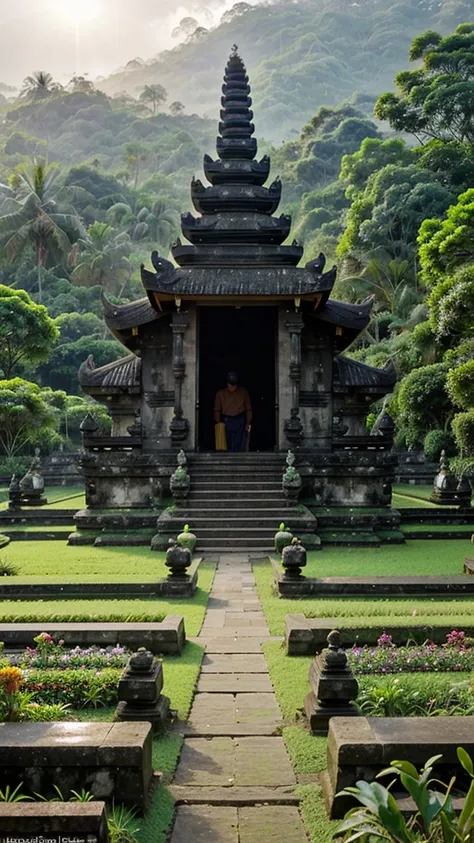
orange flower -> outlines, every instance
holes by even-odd
[[[21,670],[16,667],[5,667],[0,669],[0,689],[7,693],[14,693],[19,690],[23,680],[23,675]]]

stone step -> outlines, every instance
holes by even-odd
[[[273,692],[273,687],[268,674],[202,674],[198,682],[197,692],[226,694],[251,693],[269,693]]]
[[[271,536],[260,535],[252,536],[241,536],[237,537],[233,536],[228,537],[214,534],[204,537],[198,543],[197,549],[201,555],[207,551],[228,553],[234,550],[240,552],[261,551],[264,555],[273,552],[273,542]]]
[[[255,508],[262,508],[262,504],[267,501],[269,505],[267,511],[278,510],[280,512],[289,508],[286,500],[282,494],[267,493],[263,495],[243,495],[240,497],[207,492],[197,493],[191,492],[186,502],[184,502],[177,507],[177,511],[193,507],[200,508],[225,508],[234,507],[239,509],[248,507]]]
[[[230,478],[223,480],[200,480],[198,484],[191,477],[191,489],[195,492],[213,491],[222,492],[233,492],[237,491],[258,493],[265,492],[278,492],[281,496],[282,492],[281,483],[276,483],[271,480],[241,480]]]
[[[380,546],[380,539],[378,535],[372,532],[354,529],[337,531],[333,530],[321,529],[318,526],[318,534],[323,545],[342,546]]]
[[[239,537],[235,532],[235,527],[225,519],[223,523],[207,527],[201,526],[199,529],[198,538],[205,539],[214,536],[227,536],[231,538],[234,536]],[[275,526],[273,520],[266,525],[262,524],[258,525],[258,521],[252,521],[257,526],[251,526],[246,523],[239,525],[244,529],[247,536],[258,536],[273,539],[275,532]],[[228,523],[228,527],[223,525]]]
[[[296,795],[293,786],[285,786],[268,788],[256,786],[252,787],[210,787],[194,788],[190,786],[179,786],[171,785],[168,789],[177,804],[236,805],[252,805],[265,803],[276,805],[295,805],[299,804],[301,797]]]

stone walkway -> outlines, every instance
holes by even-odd
[[[282,739],[275,735],[281,722],[281,716],[260,645],[270,636],[257,594],[252,569],[246,555],[228,554],[220,557],[203,626],[198,640],[206,649],[196,695],[185,731],[185,739],[178,767],[170,790],[178,803],[171,843],[282,843],[308,843],[298,810],[298,799],[294,792],[296,779]]]

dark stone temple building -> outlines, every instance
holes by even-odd
[[[142,267],[143,299],[118,306],[103,296],[104,318],[109,329],[128,351],[121,360],[96,368],[91,357],[82,365],[79,376],[83,391],[108,406],[113,422],[111,437],[99,436],[90,417],[84,422],[82,468],[85,477],[88,509],[78,515],[78,526],[107,525],[106,513],[115,527],[120,511],[136,509],[136,524],[144,526],[169,496],[169,481],[179,450],[186,452],[191,481],[221,468],[221,478],[237,467],[236,484],[250,494],[244,477],[257,484],[264,469],[277,506],[272,505],[272,530],[277,524],[278,497],[286,452],[292,449],[303,484],[300,500],[317,516],[326,508],[378,509],[384,528],[392,526],[391,481],[395,463],[389,435],[367,436],[365,422],[370,404],[391,391],[397,378],[392,365],[379,370],[350,359],[343,353],[369,323],[372,299],[354,305],[330,299],[337,268],[325,269],[324,255],[300,267],[304,248],[290,237],[291,217],[276,214],[283,189],[278,177],[265,188],[270,172],[270,160],[266,155],[258,161],[248,76],[235,47],[225,70],[216,161],[205,155],[204,171],[208,184],[192,179],[191,197],[195,212],[182,215],[182,236],[171,248],[174,264],[153,252],[151,269]],[[253,419],[248,454],[215,454],[213,407],[215,391],[225,386],[227,371],[236,370],[252,399]],[[269,503],[263,486],[255,497],[261,511]]]

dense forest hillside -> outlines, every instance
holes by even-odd
[[[209,31],[201,27],[182,44],[157,56],[156,60],[132,68],[101,81],[98,86],[108,94],[126,91],[134,97],[147,84],[161,83],[169,93],[170,99],[182,101],[190,110],[216,118],[219,104],[219,85],[227,54],[232,43],[238,44],[251,75],[258,133],[274,141],[289,140],[322,104],[334,105],[351,96],[355,90],[374,96],[391,87],[395,73],[407,66],[408,49],[414,34],[428,28],[447,33],[460,22],[472,19],[473,11],[471,0],[404,0],[394,3],[389,0],[363,0],[358,4],[342,1],[335,5],[333,0],[283,0],[251,7],[247,2],[239,2],[223,16],[221,25]]]

